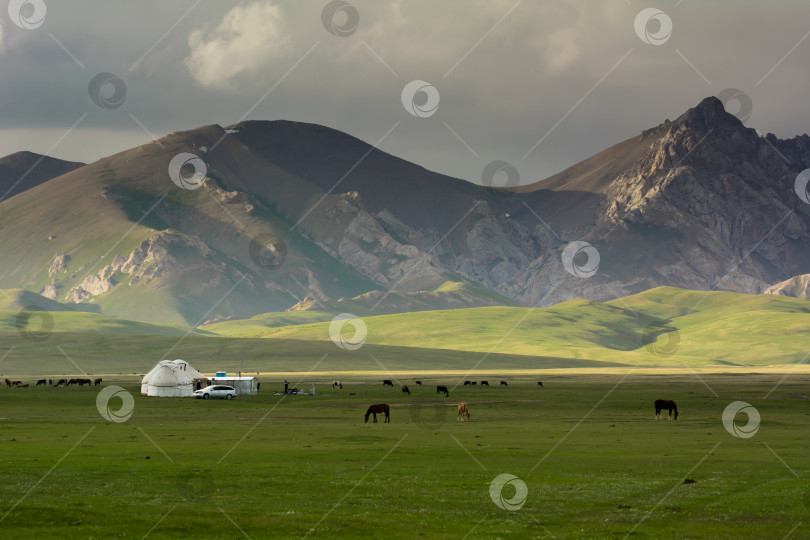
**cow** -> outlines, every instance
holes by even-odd
[[[418,381],[415,381],[417,385],[422,385],[422,381],[416,380]]]
[[[543,387],[543,385],[541,381],[538,381],[537,384],[538,386]]]
[[[53,381],[52,379],[48,379],[48,385],[52,385],[51,386],[53,385]]]
[[[60,386],[67,385],[67,379],[59,379],[56,385],[54,386]]]
[[[390,380],[383,380],[383,386],[389,386],[393,388],[393,382]]]
[[[471,386],[473,386],[477,385],[477,382],[476,381],[472,381],[471,384]]]
[[[96,378],[94,381],[94,386],[98,386],[102,382],[102,378]]]
[[[408,387],[409,386],[402,386],[402,390],[401,388],[403,394],[406,393],[409,395],[410,395],[410,391]]]
[[[505,381],[500,381],[500,385],[503,386],[507,386],[508,388],[508,383]]]
[[[449,392],[447,387],[445,386],[437,385],[437,389],[436,393],[440,393],[444,392],[446,397],[449,397]]]
[[[463,385],[466,386],[467,386],[471,385],[471,381],[467,380],[468,381],[464,381]]]
[[[489,386],[489,385],[488,381],[484,380],[482,380],[481,383],[482,386]]]
[[[339,381],[333,381],[332,385],[332,389],[342,389],[343,387],[341,382]]]
[[[36,386],[45,385],[46,385],[47,381],[46,379],[41,379],[37,381]]]

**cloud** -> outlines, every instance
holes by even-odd
[[[203,86],[209,87],[232,88],[238,76],[251,76],[263,67],[269,60],[277,57],[287,49],[290,41],[283,15],[279,7],[270,2],[253,2],[246,4],[239,4],[228,12],[213,31],[196,30],[190,34],[188,42],[191,51],[184,61],[193,78]]]

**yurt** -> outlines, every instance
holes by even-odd
[[[182,359],[172,361],[164,360],[160,362],[142,378],[141,395],[157,397],[193,397],[196,383],[206,381],[208,379]]]

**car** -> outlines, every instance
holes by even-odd
[[[219,398],[226,399],[231,399],[237,395],[236,391],[233,387],[224,385],[210,385],[194,392],[196,398],[199,399]]]

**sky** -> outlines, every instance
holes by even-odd
[[[643,2],[636,0],[579,1],[495,0],[248,0],[237,2],[210,0],[71,1],[10,0],[0,12],[0,156],[24,149],[68,160],[90,162],[173,132],[210,124],[231,125],[240,121],[284,119],[321,124],[349,133],[385,151],[438,172],[480,183],[489,163],[503,160],[518,172],[507,181],[525,184],[540,180],[667,119],[673,119],[709,95],[723,96],[728,111],[746,117],[746,125],[785,139],[810,131],[808,99],[810,82],[810,2],[693,1]]]

